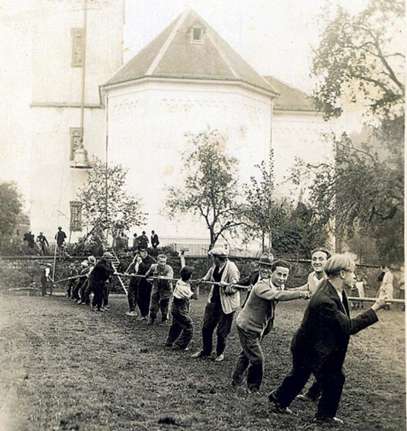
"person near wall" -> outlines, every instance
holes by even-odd
[[[156,234],[154,230],[152,230],[151,233],[151,244],[154,249],[156,249],[158,246],[160,244],[158,235]]]
[[[355,281],[355,264],[349,255],[339,254],[331,257],[325,265],[325,272],[328,278],[321,284],[309,303],[300,327],[295,334],[291,344],[292,358],[292,368],[279,387],[269,394],[269,399],[274,405],[277,413],[286,414],[293,414],[289,407],[291,403],[301,391],[312,373],[315,375],[322,389],[321,395],[315,417],[315,422],[335,425],[344,423],[336,416],[345,380],[343,365],[347,352],[350,336],[355,334],[378,321],[377,311],[384,307],[387,296],[380,296],[370,309],[354,318],[350,318],[349,305],[345,289],[351,287]]]
[[[51,274],[52,264],[45,264],[45,268],[43,269],[41,277],[42,295],[43,297],[46,296],[48,287],[50,290],[50,295],[52,295],[52,283]]]
[[[197,358],[209,357],[212,353],[213,343],[213,334],[216,328],[217,335],[216,356],[215,361],[219,362],[224,360],[224,352],[226,345],[226,340],[230,332],[235,311],[240,305],[240,296],[239,291],[231,286],[239,281],[240,274],[238,268],[234,263],[228,260],[228,251],[221,247],[217,247],[209,251],[209,254],[213,260],[213,265],[201,281],[210,281],[218,284],[212,285],[205,310],[202,332],[203,346],[202,350],[195,353],[192,357]]]
[[[161,320],[164,324],[168,319],[168,313],[169,303],[173,293],[173,286],[172,282],[167,280],[154,278],[152,281],[152,286],[150,306],[150,312],[148,324],[153,325],[159,309],[161,310]],[[150,269],[146,272],[146,277],[173,278],[174,276],[174,272],[171,266],[167,264],[167,258],[163,253],[157,256],[157,263],[151,265]]]
[[[49,243],[47,239],[44,235],[43,232],[39,232],[41,233],[37,236],[37,241],[39,245],[41,255],[45,255],[47,252],[47,248],[49,247]]]
[[[236,364],[232,377],[232,386],[238,387],[242,382],[245,371],[248,370],[247,379],[247,389],[249,393],[254,393],[259,392],[264,372],[264,356],[262,351],[261,344],[265,336],[264,331],[273,326],[276,305],[280,301],[287,301],[301,298],[306,299],[310,299],[311,293],[307,290],[285,290],[285,284],[289,274],[291,267],[289,263],[283,260],[275,260],[274,262],[268,257],[263,255],[259,263],[260,279],[253,287],[246,303],[236,320],[238,333],[242,349]]]

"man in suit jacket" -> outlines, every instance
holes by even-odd
[[[311,374],[315,375],[322,389],[322,393],[315,418],[317,422],[336,423],[344,423],[339,419],[335,417],[339,403],[345,379],[343,367],[350,337],[378,321],[376,312],[385,305],[386,296],[380,296],[370,309],[354,318],[350,318],[348,302],[344,287],[350,288],[355,283],[355,264],[348,255],[333,255],[327,262],[324,269],[328,279],[321,284],[309,304],[300,327],[294,336],[291,346],[293,358],[292,369],[278,389],[270,393],[269,400],[275,404],[278,413],[293,413],[287,408],[303,388]]]

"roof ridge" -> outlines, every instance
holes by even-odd
[[[157,55],[148,69],[145,75],[152,75],[162,59],[175,37],[178,31],[188,15],[191,9],[187,8],[178,20],[178,21],[172,30],[166,41],[165,41]]]

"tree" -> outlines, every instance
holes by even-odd
[[[0,244],[1,246],[5,238],[11,236],[16,227],[18,222],[18,218],[21,212],[22,203],[20,195],[15,184],[10,182],[4,182],[0,184]]]
[[[403,150],[404,130],[404,91],[402,62],[405,54],[391,49],[393,45],[390,35],[399,29],[404,15],[404,4],[398,0],[371,0],[366,9],[356,16],[352,16],[339,7],[327,24],[313,62],[313,73],[318,79],[315,95],[318,104],[323,110],[326,119],[341,116],[343,109],[339,102],[346,99],[365,107],[365,117],[369,126],[367,137],[363,139],[351,139],[347,132],[338,138],[334,136],[328,137],[335,149],[335,163],[313,166],[300,163],[307,175],[313,175],[313,182],[310,188],[310,200],[320,220],[327,226],[333,227],[338,239],[353,237],[355,233],[375,241],[378,254],[383,261],[398,262],[404,260],[404,154]],[[296,183],[302,183],[299,176]],[[332,216],[335,221],[332,225]]]
[[[146,214],[141,211],[141,207],[140,200],[128,195],[125,190],[126,182],[127,170],[120,165],[114,165],[108,166],[97,158],[96,160],[93,169],[88,172],[88,179],[86,184],[79,191],[77,196],[78,200],[81,204],[82,212],[85,226],[91,227],[88,236],[93,232],[97,231],[102,232],[104,231],[109,232],[115,237],[119,231],[124,231],[129,230],[132,226],[145,224]]]
[[[326,15],[331,16],[326,25],[313,61],[312,74],[317,80],[317,85],[315,93],[317,104],[323,111],[326,118],[337,117],[341,115],[343,111],[342,103],[344,99],[349,100],[353,103],[365,104],[370,114],[387,118],[393,118],[404,114],[404,86],[403,71],[405,54],[398,51],[399,47],[393,40],[395,34],[401,34],[404,27],[405,7],[403,0],[370,0],[367,8],[357,15],[353,16],[339,6],[332,12],[324,10],[323,22]]]
[[[250,182],[244,185],[244,192],[246,200],[243,215],[245,222],[245,235],[247,239],[255,239],[260,237],[262,242],[262,250],[265,251],[265,240],[268,236],[268,248],[270,251],[273,247],[273,238],[276,231],[281,224],[281,220],[285,215],[284,207],[285,201],[278,202],[274,194],[275,190],[274,168],[274,160],[273,153],[271,150],[269,158],[268,167],[264,160],[258,165],[254,166],[260,171],[260,178],[253,176],[250,177]]]
[[[188,213],[197,214],[204,219],[210,235],[210,248],[212,248],[218,239],[226,233],[232,231],[243,223],[238,219],[241,209],[239,205],[239,195],[237,185],[237,176],[238,160],[227,153],[225,140],[217,130],[209,130],[198,134],[189,136],[189,143],[192,149],[185,153],[182,158],[186,171],[186,176],[182,187],[169,187],[166,205],[169,216],[173,217],[175,213]]]

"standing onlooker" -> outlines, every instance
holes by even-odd
[[[47,288],[49,287],[50,291],[50,295],[52,295],[52,286],[51,271],[52,265],[50,264],[45,264],[45,268],[43,270],[41,278],[42,292],[42,296],[46,296],[47,292]]]
[[[35,238],[34,233],[33,235],[31,231],[29,231],[25,233],[23,237],[23,240],[27,242],[27,244],[28,248],[33,249],[35,248]]]
[[[139,245],[137,233],[134,233],[133,236],[132,249],[135,253],[137,250]]]
[[[393,299],[394,295],[393,279],[393,275],[391,271],[390,270],[389,265],[385,264],[387,265],[382,265],[381,268],[383,268],[384,272],[383,280],[381,285],[379,289],[379,296],[383,295],[387,295],[388,299]],[[390,310],[390,304],[386,304],[385,309]]]
[[[230,286],[238,282],[240,275],[238,268],[233,262],[229,261],[227,252],[224,248],[218,247],[208,251],[213,260],[213,265],[201,281],[209,281],[217,283],[211,287],[207,304],[205,308],[202,332],[203,349],[191,356],[195,358],[209,357],[212,353],[213,343],[213,332],[217,329],[217,337],[216,356],[215,361],[219,362],[224,360],[224,352],[226,345],[226,341],[231,329],[234,314],[240,303],[240,295],[237,289]]]
[[[57,244],[58,248],[64,247],[63,246],[67,237],[66,233],[63,231],[61,226],[58,227],[58,231],[55,236],[55,237]]]
[[[192,320],[189,314],[189,299],[198,299],[198,290],[194,292],[191,288],[190,281],[192,277],[192,267],[184,266],[181,270],[181,279],[177,281],[174,291],[174,296],[171,313],[172,313],[173,319],[165,345],[167,347],[173,347],[174,350],[188,350],[188,345],[193,337],[194,328]]]
[[[365,298],[365,287],[366,281],[360,276],[359,275],[356,279],[355,287],[357,291],[357,297],[361,298]],[[355,308],[363,309],[364,308],[364,304],[363,301],[357,301],[357,305],[359,305]]]
[[[153,324],[156,318],[159,309],[161,310],[162,324],[168,319],[168,312],[169,302],[172,296],[173,291],[172,282],[167,280],[162,280],[155,278],[153,281],[153,285],[151,294],[150,313],[149,325]],[[145,277],[153,276],[151,277],[157,277],[174,278],[174,273],[172,267],[167,264],[167,257],[163,254],[157,255],[157,264],[152,264]]]
[[[145,231],[143,231],[141,236],[138,238],[139,246],[140,247],[142,247],[146,249],[148,248],[149,240],[147,236]]]
[[[236,321],[238,333],[242,348],[232,376],[232,385],[237,386],[241,384],[244,372],[248,369],[247,382],[247,389],[249,393],[258,392],[262,381],[264,370],[264,357],[261,346],[266,328],[271,328],[275,315],[275,309],[278,301],[287,301],[302,298],[306,299],[310,298],[311,294],[308,290],[285,290],[285,286],[291,267],[288,262],[281,260],[272,261],[271,259],[263,258],[263,262],[259,264],[260,268],[261,280],[255,284],[243,309],[238,316]]]
[[[403,264],[401,267],[400,265],[399,284],[399,299],[405,300],[405,268]],[[406,310],[405,309],[405,303],[403,303],[402,306],[402,311]]]
[[[158,246],[160,244],[158,235],[156,234],[154,230],[152,230],[151,233],[151,244],[154,249],[156,249]]]
[[[37,242],[38,242],[40,247],[41,255],[45,255],[47,251],[47,247],[49,247],[49,244],[47,238],[44,236],[43,232],[39,232],[41,233],[37,236]]]
[[[274,403],[278,413],[293,414],[288,407],[304,387],[311,374],[315,375],[322,389],[322,393],[315,417],[315,421],[332,425],[344,423],[336,415],[345,380],[343,365],[346,357],[350,336],[355,334],[378,321],[377,311],[385,305],[386,296],[380,296],[370,309],[354,318],[350,318],[349,305],[345,288],[350,288],[355,280],[355,264],[349,256],[343,254],[332,256],[325,265],[325,272],[328,278],[320,286],[308,305],[300,327],[295,334],[291,343],[292,359],[292,368],[278,389],[269,394],[269,400]]]
[[[67,293],[67,297],[69,300],[72,296],[74,289],[75,286],[78,280],[76,277],[80,274],[74,262],[69,265],[69,273],[68,277],[72,279],[69,279],[68,282]]]

